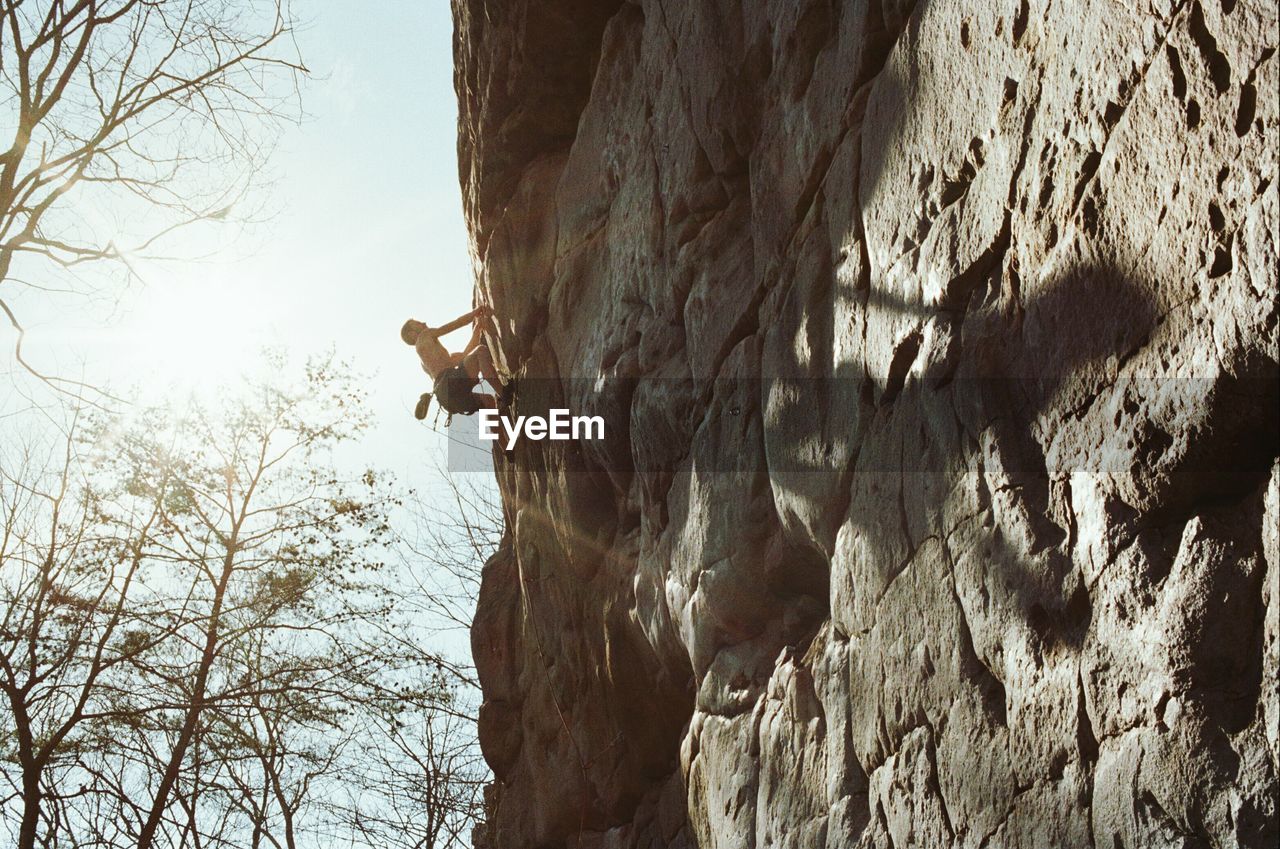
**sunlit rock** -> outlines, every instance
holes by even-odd
[[[772,0],[754,3],[455,0],[462,184],[485,300],[496,308],[503,365],[526,382],[517,403],[605,415],[616,442],[523,444],[496,461],[509,533],[486,573],[472,642],[486,699],[480,738],[496,776],[495,847],[1042,847],[1273,846],[1277,837],[1278,610],[1277,321],[1277,14],[1273,1],[1031,3],[1026,0]]]

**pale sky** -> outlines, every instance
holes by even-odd
[[[392,471],[412,486],[431,486],[427,471],[446,443],[410,415],[418,394],[431,388],[412,351],[397,338],[400,325],[409,316],[440,324],[471,308],[472,273],[457,174],[455,97],[452,87],[452,21],[446,0],[383,0],[361,3],[295,0],[295,13],[306,23],[297,37],[304,60],[314,75],[302,92],[308,121],[286,131],[271,166],[277,180],[259,196],[275,214],[266,224],[222,228],[220,250],[211,260],[146,268],[146,286],[128,290],[113,312],[110,301],[24,296],[28,358],[57,373],[76,377],[81,371],[119,387],[137,386],[145,396],[182,394],[253,369],[254,356],[263,344],[283,345],[299,357],[331,348],[372,378],[366,384],[376,423],[356,448],[360,461]],[[0,408],[14,408],[13,397],[0,400]],[[465,330],[450,339],[465,342]]]

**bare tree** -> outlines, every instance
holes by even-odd
[[[16,334],[16,360],[36,377],[74,394],[87,387],[74,380],[42,372],[28,361],[22,347],[24,328],[17,305],[21,288],[50,289],[49,273],[103,261],[117,261],[128,274],[132,259],[149,255],[164,236],[195,222],[221,220],[244,193],[269,152],[279,122],[297,117],[297,84],[305,69],[291,38],[294,23],[286,0],[0,0],[0,127],[12,128],[7,148],[0,153],[0,310]],[[83,291],[85,283],[77,278],[67,288]]]
[[[492,777],[477,745],[475,720],[480,694],[468,651],[464,660],[449,659],[438,650],[442,633],[467,637],[477,598],[483,564],[497,549],[503,530],[501,504],[493,480],[487,476],[453,475],[438,467],[437,487],[427,493],[409,492],[403,500],[393,553],[398,566],[385,585],[393,601],[392,614],[364,633],[363,655],[377,658],[378,674],[353,680],[349,691],[353,717],[376,733],[364,735],[343,761],[343,782],[327,807],[335,830],[354,846],[453,849],[472,846],[473,833],[484,820],[484,790]]]
[[[366,582],[379,567],[379,549],[390,531],[385,511],[391,502],[371,474],[352,482],[342,481],[326,460],[335,445],[363,428],[358,399],[325,365],[310,370],[305,386],[293,392],[267,387],[213,416],[197,410],[174,427],[152,425],[139,434],[121,440],[114,451],[125,493],[162,504],[163,533],[154,541],[149,555],[181,579],[182,605],[189,619],[169,653],[152,657],[143,673],[169,706],[150,715],[155,724],[142,726],[127,741],[143,768],[121,819],[136,818],[138,849],[155,846],[161,829],[167,832],[164,845],[181,845],[184,829],[200,836],[199,819],[181,809],[194,793],[210,797],[211,757],[220,771],[234,768],[215,757],[229,730],[246,725],[270,736],[272,716],[305,699],[321,707],[341,695],[347,678],[372,661],[345,647],[348,625],[385,615],[386,605]],[[323,711],[317,708],[314,722],[323,725]],[[287,819],[296,804],[279,809]]]
[[[489,775],[475,741],[474,720],[466,703],[452,703],[459,696],[456,684],[443,677],[432,683],[430,698],[384,700],[385,710],[367,714],[380,730],[374,738],[378,743],[351,765],[358,770],[346,785],[345,803],[333,806],[334,819],[362,847],[402,846],[417,849],[458,849],[469,846],[470,833],[482,814],[482,792]],[[377,804],[368,804],[369,793],[377,794]],[[365,801],[355,794],[357,790],[363,792]]]
[[[8,784],[0,816],[20,849],[64,845],[115,847],[306,847],[344,845],[438,849],[465,846],[488,774],[474,741],[474,685],[470,671],[437,653],[424,613],[435,604],[399,567],[392,515],[404,505],[391,484],[370,472],[346,480],[334,470],[333,450],[364,427],[360,399],[338,369],[318,363],[298,388],[263,387],[214,409],[135,411],[128,421],[98,413],[92,423],[75,416],[58,451],[44,455],[28,450],[0,459],[0,463],[0,741],[0,780]],[[454,538],[448,575],[474,575],[494,528],[477,524],[473,536]],[[462,506],[446,504],[439,513],[463,521]]]
[[[74,436],[68,439],[60,460],[52,467],[28,449],[15,461],[27,479],[0,472],[0,499],[3,527],[0,549],[0,688],[7,702],[4,718],[15,748],[4,760],[17,765],[17,773],[2,771],[11,788],[6,807],[17,797],[20,814],[15,844],[22,849],[34,848],[39,830],[55,831],[66,814],[66,804],[82,791],[58,779],[81,755],[93,732],[84,733],[95,721],[106,724],[120,711],[138,709],[112,678],[155,639],[138,625],[161,612],[150,600],[133,598],[134,584],[143,566],[142,548],[160,519],[160,504],[123,519],[109,534],[103,532],[104,519],[93,496],[82,497],[75,465]],[[99,704],[99,694],[109,694],[109,704]],[[157,618],[160,632],[168,629],[163,618]]]
[[[411,598],[423,604],[422,614],[451,628],[469,632],[480,585],[482,566],[499,546],[505,525],[502,506],[495,480],[488,474],[453,474],[441,465],[435,470],[440,486],[436,492],[414,494],[405,504],[412,517],[408,530],[401,537],[401,550],[405,559],[407,578],[417,590]]]

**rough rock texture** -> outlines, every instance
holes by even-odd
[[[554,404],[608,416],[609,441],[527,443],[496,461],[509,524],[504,546],[487,566],[472,642],[485,694],[481,743],[497,777],[496,847],[1261,847],[1276,843],[1280,531],[1277,401],[1278,44],[1275,0],[758,0],[454,0],[463,192],[487,298],[500,314],[500,359],[525,381],[520,412]]]

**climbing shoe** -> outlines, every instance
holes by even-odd
[[[515,396],[515,378],[510,378],[501,389],[497,398],[498,404],[501,409],[505,409],[509,408]]]

